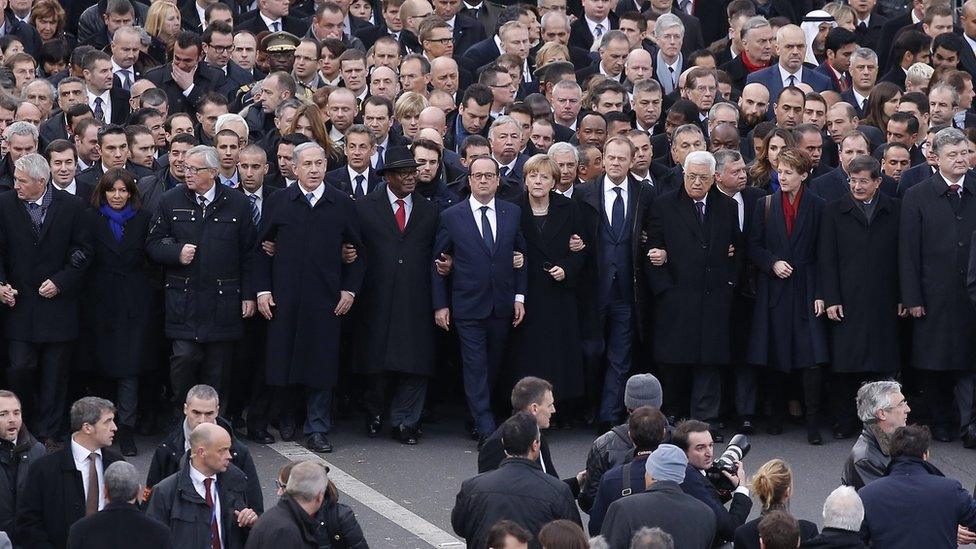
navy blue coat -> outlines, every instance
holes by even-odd
[[[903,198],[908,189],[931,178],[936,171],[926,162],[913,166],[902,172],[897,189],[898,198]]]
[[[887,549],[953,549],[958,546],[956,540],[957,524],[971,529],[976,528],[976,502],[957,480],[947,478],[934,466],[920,459],[902,456],[895,459],[890,465],[888,475],[867,485],[858,492],[864,506],[865,513],[862,525],[862,536],[874,547],[883,547]]]
[[[777,192],[757,202],[749,242],[749,257],[758,269],[757,295],[747,362],[751,364],[764,365],[784,372],[828,362],[829,358],[825,327],[821,318],[814,317],[814,300],[819,297],[817,275],[817,249],[820,220],[824,202],[810,190],[801,195],[798,212],[791,235],[787,236],[781,190]],[[781,279],[772,272],[773,263],[784,259],[794,268],[791,277]],[[766,209],[767,200],[769,205],[768,215]]]
[[[812,179],[809,186],[809,190],[823,199],[827,204],[850,196],[850,189],[848,179],[848,174],[839,166],[828,173]],[[898,182],[889,176],[882,174],[882,181],[879,191],[884,194],[890,197],[895,197],[897,193]]]
[[[623,497],[624,485],[623,469],[626,464],[615,465],[601,477],[597,494],[589,513],[588,530],[591,536],[599,535],[607,511],[612,503]],[[628,487],[631,491],[627,494],[637,494],[645,491],[646,485],[645,477],[648,454],[636,456],[630,463],[629,472],[630,479]]]
[[[333,313],[342,291],[359,292],[365,272],[365,250],[360,235],[359,218],[352,200],[342,192],[324,183],[324,192],[314,206],[309,206],[299,182],[266,198],[258,231],[260,242],[273,241],[278,245],[274,257],[267,256],[258,247],[255,251],[255,287],[257,292],[271,291],[276,307],[268,324],[267,355],[267,383],[273,386],[297,384],[320,389],[331,387],[336,381],[339,365],[339,342],[340,318]],[[346,264],[341,261],[342,243],[352,243],[360,253],[354,263]]]
[[[728,542],[733,541],[736,529],[744,524],[751,510],[752,502],[750,498],[744,494],[738,493],[733,494],[730,506],[727,510],[718,497],[718,493],[714,487],[699,470],[690,465],[686,465],[685,479],[680,485],[683,491],[709,506],[715,515],[716,521],[715,542]]]
[[[769,91],[770,102],[768,109],[768,118],[772,119],[773,115],[773,107],[778,97],[784,86],[782,80],[778,64],[774,64],[768,67],[749,74],[746,78],[746,84],[757,82],[764,85]],[[801,81],[811,86],[814,91],[819,93],[831,89],[832,85],[831,80],[826,76],[814,69],[804,66],[801,75]]]
[[[527,286],[527,273],[525,269],[514,269],[511,264],[514,251],[525,252],[526,242],[521,230],[521,212],[519,206],[495,198],[496,224],[494,235],[494,249],[489,250],[479,230],[469,201],[465,200],[443,211],[434,245],[432,261],[444,253],[451,254],[454,260],[450,288],[446,277],[439,275],[431,262],[433,309],[450,308],[453,319],[479,320],[493,317],[509,318],[513,315],[515,294],[525,294]]]

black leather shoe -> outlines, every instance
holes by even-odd
[[[976,448],[976,426],[970,425],[965,431],[965,432],[961,438],[963,445],[966,449],[972,449]]]
[[[414,445],[418,444],[418,439],[415,430],[403,425],[393,427],[392,435],[394,439],[406,445]]]
[[[333,446],[324,433],[314,433],[307,438],[306,443],[306,447],[310,450],[319,453],[331,453],[333,450]]]
[[[138,455],[138,450],[135,443],[132,428],[124,425],[119,425],[116,435],[116,441],[118,444],[122,455],[126,457],[132,457]]]
[[[377,437],[382,429],[382,420],[381,416],[377,415],[369,418],[367,422],[367,436],[371,438]]]
[[[269,445],[270,444],[274,444],[276,440],[268,431],[266,427],[247,428],[247,438],[252,441],[261,444]]]
[[[815,430],[808,430],[807,437],[808,443],[811,445],[820,445],[824,442],[821,434],[819,430],[813,429]]]
[[[951,442],[953,438],[948,428],[941,426],[937,426],[932,428],[932,438],[938,441],[943,442]]]
[[[749,419],[744,419],[740,425],[738,431],[740,433],[749,435],[754,434],[755,428],[753,422]]]
[[[477,444],[477,448],[480,452],[481,449],[484,445],[488,437],[487,435],[481,435],[478,437]]]
[[[290,441],[294,440],[296,432],[295,422],[293,418],[288,418],[286,419],[282,419],[279,425],[279,432],[280,436],[283,441]]]

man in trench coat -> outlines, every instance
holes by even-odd
[[[405,444],[417,444],[417,430],[424,404],[428,380],[435,366],[434,325],[430,318],[431,294],[430,260],[439,219],[439,207],[415,191],[417,180],[417,163],[407,147],[394,147],[387,151],[385,165],[378,170],[388,183],[356,202],[366,257],[366,272],[354,316],[356,320],[354,362],[356,370],[368,376],[364,400],[369,413],[367,434],[375,437],[382,426],[382,414],[389,403],[393,438]],[[391,385],[394,393],[391,401],[387,396]]]
[[[966,283],[971,237],[976,227],[976,175],[969,172],[965,156],[967,142],[961,130],[947,127],[936,134],[931,147],[938,159],[938,171],[929,179],[910,188],[904,195],[900,223],[899,265],[902,299],[914,320],[913,367],[923,371],[919,378],[932,415],[931,422],[933,438],[946,442],[953,437],[950,391],[954,388],[964,441],[969,445],[976,443],[976,437],[971,426],[974,384],[973,371],[976,366],[976,311],[967,296]]]
[[[274,257],[255,249],[255,283],[260,313],[269,320],[267,336],[267,385],[279,387],[297,385],[307,389],[307,418],[304,428],[307,448],[317,452],[331,452],[333,447],[327,436],[331,426],[332,390],[336,382],[339,366],[339,337],[341,317],[350,310],[363,282],[366,261],[360,236],[359,220],[352,198],[333,187],[323,184],[326,167],[325,151],[317,143],[305,143],[296,147],[293,153],[299,182],[269,197],[262,213],[259,242],[274,241],[276,249]],[[350,243],[360,251],[353,263],[344,264],[341,259],[342,243]]]

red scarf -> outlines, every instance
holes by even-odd
[[[747,69],[749,73],[751,73],[760,70],[769,66],[769,63],[765,64],[753,64],[749,59],[745,51],[744,50],[739,53],[743,63],[743,64]]]
[[[788,236],[792,236],[792,232],[797,215],[803,192],[803,186],[802,183],[796,194],[794,202],[791,205],[788,194],[785,192],[781,192],[781,197],[785,220],[786,230]]]

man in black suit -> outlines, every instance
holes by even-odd
[[[221,72],[200,61],[203,55],[203,44],[200,35],[189,31],[183,31],[177,37],[173,50],[173,60],[169,63],[157,67],[146,73],[145,77],[166,93],[169,113],[192,113],[196,104],[203,95],[220,88],[223,84],[225,78]]]
[[[69,139],[67,115],[69,109],[75,105],[83,105],[87,106],[86,87],[85,81],[76,77],[66,77],[59,82],[57,88],[57,105],[60,109],[55,109],[50,118],[41,123],[39,128],[40,138],[40,146],[43,148],[56,139]]]
[[[76,178],[76,154],[74,145],[70,141],[58,139],[52,142],[45,150],[44,155],[51,167],[51,182],[55,189],[64,191],[78,197],[87,204],[93,193],[94,188],[88,184],[79,184]]]
[[[742,49],[737,57],[718,67],[729,74],[734,89],[743,92],[745,88],[748,75],[766,67],[771,63],[773,54],[773,33],[768,21],[763,16],[754,16],[746,20],[742,25],[740,33],[742,44]]]
[[[359,199],[374,191],[380,185],[381,180],[371,165],[370,160],[376,147],[374,133],[367,127],[361,124],[354,124],[346,130],[343,145],[348,164],[325,174],[325,182],[341,191],[354,199]]]
[[[490,115],[490,107],[494,97],[491,89],[484,85],[476,84],[468,87],[463,94],[457,111],[450,113],[446,119],[447,132],[444,138],[444,147],[453,150],[457,150],[468,135],[479,135],[486,137],[491,120]]]
[[[84,517],[95,514],[107,504],[103,488],[106,469],[123,458],[110,449],[117,429],[115,422],[115,407],[111,402],[97,397],[85,397],[73,403],[70,410],[71,436],[67,446],[36,461],[30,468],[22,502],[18,512],[13,540],[18,546],[62,548],[66,547],[70,527]]]
[[[624,64],[631,50],[627,36],[621,30],[605,32],[600,41],[599,52],[599,61],[576,71],[577,81],[582,87],[586,87],[589,78],[597,74],[603,75],[619,83],[624,83]]]
[[[9,363],[7,378],[9,386],[23,398],[35,421],[30,427],[43,442],[58,436],[65,406],[67,369],[74,340],[78,337],[79,293],[92,253],[89,231],[83,217],[86,203],[49,186],[50,169],[46,160],[40,154],[30,153],[14,161],[15,191],[0,194],[0,301],[7,306],[5,335],[8,339]],[[40,323],[32,319],[44,318]]]
[[[436,355],[434,326],[430,322],[431,285],[430,266],[440,207],[416,192],[418,164],[407,147],[396,147],[389,151],[388,159],[381,172],[386,181],[385,189],[356,202],[366,260],[366,277],[363,284],[362,297],[353,314],[357,324],[355,349],[357,372],[368,375],[364,399],[369,412],[367,435],[376,436],[382,427],[384,412],[388,405],[393,438],[406,445],[418,444],[420,423],[429,377],[434,374]],[[404,299],[403,292],[407,290],[418,299]],[[351,141],[347,133],[347,150]]]
[[[960,15],[960,19],[963,29],[964,46],[959,53],[959,68],[976,77],[976,50],[974,50],[973,45],[976,40],[976,2],[967,1],[963,5]]]
[[[860,120],[867,118],[868,98],[877,81],[878,71],[878,63],[877,54],[872,50],[860,46],[851,55],[849,69],[852,86],[841,94],[841,100],[851,104],[854,108]]]
[[[129,93],[120,87],[115,87],[112,66],[112,57],[105,53],[96,51],[85,56],[83,72],[88,92],[88,104],[94,114],[95,118],[105,123],[124,124],[130,112]]]
[[[111,45],[112,69],[115,79],[113,87],[117,87],[128,92],[134,82],[141,78],[142,73],[137,64],[140,52],[140,34],[133,26],[120,27],[115,33]],[[120,120],[115,123],[121,123],[124,121]]]
[[[185,172],[184,155],[190,149],[199,145],[199,141],[190,133],[175,135],[170,145],[168,165],[161,168],[152,175],[143,177],[138,180],[138,185],[142,206],[155,216],[158,212],[160,202],[163,194],[169,190],[181,185],[185,182]]]
[[[595,250],[595,288],[599,335],[582,343],[588,362],[605,364],[605,373],[598,419],[601,424],[619,425],[623,412],[623,388],[632,365],[632,350],[643,326],[646,285],[639,283],[645,269],[645,244],[642,238],[655,192],[649,184],[638,183],[629,176],[634,152],[633,144],[626,137],[613,137],[604,145],[603,166],[607,174],[598,178],[595,183],[575,185],[574,198],[580,201],[588,227],[586,236]],[[638,333],[634,335],[633,326],[637,326]]]
[[[683,406],[684,397],[690,384],[690,418],[717,421],[721,396],[721,376],[719,367],[731,362],[730,322],[733,293],[728,288],[738,282],[742,235],[739,225],[738,202],[714,187],[716,171],[714,157],[707,151],[694,151],[684,158],[683,180],[677,190],[657,197],[651,209],[648,247],[667,250],[667,262],[659,266],[651,266],[648,273],[651,288],[656,297],[654,331],[654,357],[657,362],[666,365],[663,371],[668,379],[665,383],[677,393],[682,406],[671,404],[669,412],[684,418],[687,411]]]
[[[205,60],[207,64],[223,73],[226,78],[223,86],[218,90],[222,95],[229,96],[245,85],[254,81],[254,75],[239,66],[230,59],[233,48],[234,36],[233,27],[222,21],[214,21],[203,33],[202,38],[205,54]]]
[[[889,20],[887,18],[877,14],[875,11],[876,0],[854,0],[849,2],[855,13],[855,18],[854,23],[855,27],[854,32],[857,37],[857,42],[860,46],[869,48],[877,52],[880,48],[889,46],[880,42],[882,37],[884,24]]]
[[[572,23],[568,44],[588,51],[592,49],[594,42],[600,40],[607,31],[619,28],[619,19],[615,13],[610,13],[611,2],[607,0],[582,0],[583,16]]]
[[[526,155],[519,153],[522,137],[522,129],[517,120],[507,115],[502,115],[493,122],[488,134],[491,156],[498,164],[500,177],[499,186],[497,193],[500,198],[514,202],[525,189],[523,167],[528,158]]]
[[[90,46],[98,50],[102,50],[111,43],[115,33],[120,27],[131,26],[136,23],[136,12],[134,4],[145,10],[145,5],[138,2],[133,3],[126,0],[108,0],[95,4],[99,7],[90,6],[83,15],[83,23],[86,19],[96,21],[98,25],[82,25],[79,29],[79,40],[81,44]],[[39,51],[27,49],[28,53],[36,56]],[[143,16],[140,21],[146,21]]]
[[[152,518],[145,516],[138,507],[143,486],[139,479],[139,474],[134,466],[124,461],[118,461],[104,469],[104,480],[106,504],[103,510],[93,515],[86,517],[71,525],[68,534],[68,548],[73,549],[100,547],[122,547],[137,539],[140,549],[168,549],[173,546],[170,531],[167,526]]]
[[[151,170],[128,161],[129,151],[125,130],[121,125],[109,124],[101,128],[98,133],[98,139],[100,159],[87,169],[77,175],[76,182],[81,188],[91,191],[96,187],[98,182],[106,171],[113,168],[124,169],[137,178],[153,175]],[[89,197],[81,197],[87,202]]]
[[[548,42],[555,42],[564,45],[569,49],[570,57],[569,62],[577,69],[582,69],[594,64],[594,56],[592,52],[569,43],[571,28],[570,21],[566,14],[556,11],[550,11],[543,16],[540,22],[543,41]]]
[[[278,0],[258,0],[258,9],[242,16],[242,20],[237,24],[235,30],[242,31],[248,31],[256,36],[260,33],[266,31],[273,33],[284,31],[298,37],[303,36],[309,28],[309,21],[289,15],[289,9],[290,3]]]
[[[851,75],[847,72],[850,68],[851,55],[858,47],[857,34],[842,27],[836,27],[828,32],[825,44],[826,59],[815,70],[831,79],[831,90],[841,93],[846,92],[851,86]],[[857,0],[862,2],[865,0]]]
[[[930,58],[931,37],[920,31],[912,29],[899,34],[891,48],[889,60],[888,70],[879,80],[893,83],[904,89],[907,69],[917,62],[928,63]],[[965,67],[966,54],[964,49],[960,54]]]
[[[887,20],[882,28],[881,37],[879,43],[883,45],[888,44],[893,44],[896,40],[896,38],[904,28],[922,22],[925,9],[928,4],[925,0],[912,0],[912,8],[901,15]],[[891,66],[890,63],[897,63],[898,59],[891,58],[889,55],[889,48],[883,46],[879,52],[879,66],[884,70]]]
[[[486,39],[487,35],[483,26],[480,22],[466,15],[460,13],[462,5],[461,0],[435,0],[433,4],[434,12],[444,20],[453,34],[454,51],[463,52],[476,43]]]

